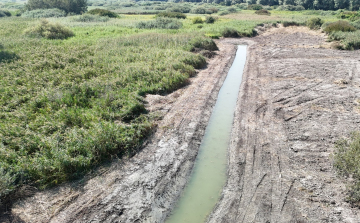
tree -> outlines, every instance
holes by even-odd
[[[80,14],[87,11],[87,0],[28,0],[28,4],[27,2],[26,7],[28,10],[42,9],[57,8],[63,10],[67,13],[71,13]]]

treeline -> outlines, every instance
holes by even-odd
[[[80,14],[87,11],[87,0],[28,0],[26,7],[27,10],[46,9],[47,9],[57,8],[64,11],[68,13]]]
[[[225,5],[229,6],[243,3],[252,4],[258,4],[272,6],[300,6],[305,8],[303,9],[326,10],[330,10],[347,9],[355,11],[360,9],[360,0],[164,0],[164,2],[195,2],[212,3]],[[155,0],[158,1],[160,0]]]

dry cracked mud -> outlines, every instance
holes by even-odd
[[[325,42],[326,36],[318,32],[311,31],[303,27],[287,28],[273,28],[254,38],[248,39],[222,39],[217,42],[220,50],[209,62],[207,68],[200,71],[196,77],[192,78],[188,86],[167,96],[148,95],[149,110],[164,113],[164,119],[160,121],[158,129],[138,154],[130,159],[115,161],[108,167],[100,168],[95,176],[86,178],[81,182],[69,183],[50,190],[40,191],[33,196],[16,202],[6,217],[0,218],[4,222],[163,222],[170,213],[187,181],[219,90],[234,59],[237,44],[248,44],[247,60],[237,105],[229,150],[228,180],[218,203],[208,219],[209,222],[360,222],[360,210],[352,207],[344,201],[346,194],[346,181],[337,176],[332,165],[332,156],[336,140],[349,135],[351,131],[359,130],[360,116],[360,51],[341,51],[329,49],[329,44]]]

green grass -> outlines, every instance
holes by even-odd
[[[56,184],[79,177],[95,166],[115,156],[131,156],[139,149],[143,141],[153,129],[153,117],[145,110],[143,98],[144,94],[165,94],[185,85],[189,77],[195,73],[194,68],[201,68],[206,63],[203,56],[189,52],[195,47],[207,48],[211,40],[200,36],[194,41],[196,34],[182,34],[162,33],[146,30],[142,34],[139,29],[113,26],[87,26],[83,24],[71,27],[76,36],[65,40],[51,40],[27,37],[23,33],[25,29],[36,24],[38,20],[27,20],[22,18],[2,19],[0,42],[4,47],[1,51],[16,54],[16,59],[0,61],[0,165],[4,174],[0,180],[0,194],[4,194],[17,185],[29,183],[42,187]],[[69,24],[64,18],[56,20]]]

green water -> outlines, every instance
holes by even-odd
[[[213,110],[203,138],[190,180],[173,212],[165,223],[198,223],[205,222],[207,217],[211,212],[220,197],[222,189],[226,181],[227,157],[227,150],[229,145],[234,113],[240,86],[242,79],[242,75],[246,59],[246,46],[238,46],[238,48],[235,59],[221,88],[218,95],[217,101]]]

